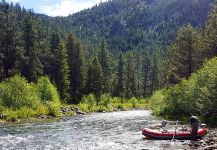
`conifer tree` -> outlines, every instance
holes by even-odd
[[[71,83],[70,88],[71,94],[73,101],[72,103],[79,103],[84,93],[85,79],[84,68],[84,61],[83,48],[80,42],[71,34],[70,34],[67,39],[67,45],[66,43],[67,48],[68,58],[70,74],[70,81]]]
[[[206,43],[204,48],[206,49],[208,56],[209,57],[217,56],[217,1],[216,1],[214,6],[212,10],[209,14],[209,18],[206,25],[205,30],[205,41]]]
[[[146,97],[149,95],[149,91],[148,93],[149,89],[148,81],[149,79],[149,74],[151,73],[149,73],[151,69],[151,64],[150,59],[146,56],[145,55],[143,62],[143,70],[142,68],[143,72],[143,96]]]
[[[136,79],[135,62],[135,61],[132,54],[130,52],[127,57],[126,72],[126,97],[129,98],[133,97],[133,96],[137,97],[137,93],[136,88],[137,88]]]
[[[88,70],[87,81],[86,89],[88,93],[94,93],[98,99],[101,95],[103,90],[103,73],[101,64],[99,63],[99,59],[96,57],[94,57],[92,62],[89,66]]]
[[[19,38],[20,33],[18,28],[17,25],[16,15],[15,14],[8,4],[4,1],[3,0],[2,5],[0,11],[0,80],[12,76],[20,71],[20,62],[23,55],[23,53],[22,49],[19,44],[20,42],[20,36]]]
[[[171,46],[170,55],[170,68],[171,72],[169,76],[169,82],[173,84],[176,83],[177,83],[183,78],[188,78],[192,73],[193,72],[198,69],[198,68],[201,64],[201,53],[199,48],[198,47],[198,43],[200,40],[200,36],[201,38],[199,31],[195,29],[190,25],[187,25],[179,30],[177,34],[177,37],[175,43]]]
[[[157,59],[158,61],[157,55],[155,52],[153,55],[153,59],[152,57],[153,61],[152,72],[152,76],[151,83],[152,81],[150,89],[151,94],[157,89],[159,85],[158,70],[158,63]]]
[[[51,74],[52,78],[56,85],[61,97],[64,102],[70,102],[69,85],[70,87],[69,74],[68,57],[66,50],[64,47],[64,45],[60,42],[59,37],[60,36],[56,33],[54,33],[52,34],[51,43],[51,50],[53,54],[52,60],[52,64],[53,66]],[[55,49],[52,49],[53,48]]]
[[[99,61],[102,67],[103,73],[103,93],[110,93],[111,91],[111,73],[110,58],[108,50],[106,46],[105,40],[103,40],[101,44],[100,49],[98,53],[98,55]]]
[[[116,87],[114,93],[114,95],[120,97],[124,98],[125,96],[125,89],[126,89],[125,85],[126,87],[125,82],[125,72],[124,63],[124,59],[122,54],[120,54],[118,63],[117,72],[116,77],[117,75],[117,82]]]
[[[24,65],[22,72],[23,75],[30,81],[36,82],[38,79],[43,73],[43,67],[39,58],[39,55],[40,51],[38,47],[38,32],[36,28],[36,22],[34,21],[32,12],[30,11],[24,21],[23,33],[24,47],[26,62]]]

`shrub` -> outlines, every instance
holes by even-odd
[[[27,80],[19,75],[17,75],[1,83],[0,88],[0,97],[3,108],[4,107],[10,108],[16,110],[22,108],[20,107],[25,107],[36,108],[37,106],[40,102],[40,98],[33,84],[29,84]]]
[[[48,77],[41,77],[38,81],[36,86],[39,93],[40,97],[42,103],[46,103],[46,102],[50,101],[58,103],[60,103],[60,98],[56,87],[53,85],[52,84],[49,79]]]
[[[1,83],[0,84],[0,112],[1,112],[6,115],[6,119],[9,120],[13,120],[23,118],[27,118],[42,115],[46,115],[59,116],[60,114],[59,110],[61,105],[58,93],[56,88],[52,85],[50,81],[47,77],[43,77],[38,80],[37,84],[30,83],[24,78],[19,75],[17,75]]]
[[[59,116],[60,114],[59,110],[60,110],[61,105],[60,100],[60,96],[59,98],[58,92],[56,88],[50,81],[48,77],[41,77],[38,81],[36,86],[42,103],[47,107],[47,109],[41,105],[39,109],[40,109],[44,112],[42,113],[48,113],[50,115],[55,116]]]
[[[91,94],[84,96],[82,99],[80,104],[79,105],[82,110],[86,112],[94,112],[96,109],[96,103],[97,105],[96,96],[95,98],[94,94]]]
[[[38,116],[42,115],[46,115],[49,114],[49,111],[47,106],[43,104],[42,104],[38,105],[38,106],[35,111],[37,115]]]
[[[110,103],[111,104],[112,103],[112,99],[110,95],[111,94],[104,94],[100,96],[98,105],[102,105],[103,106],[108,107]]]
[[[164,110],[165,104],[166,90],[164,89],[162,90],[161,90],[154,92],[154,93],[150,98],[148,101],[149,101],[149,108],[153,110],[153,111],[156,115],[160,115],[163,110]]]
[[[217,58],[213,58],[213,59],[207,62],[200,70],[195,73],[187,80],[182,80],[180,84],[174,86],[167,90],[163,90],[155,92],[149,100],[149,105],[152,110],[158,115],[165,115],[170,118],[177,119],[183,118],[184,120],[192,114],[199,115],[203,120],[213,123],[217,123],[213,120],[217,119],[216,115],[217,103]]]
[[[135,97],[131,97],[133,98],[129,99],[128,103],[130,104],[132,108],[136,108],[138,104],[138,99],[135,98]]]

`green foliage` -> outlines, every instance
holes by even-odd
[[[19,72],[20,67],[23,54],[22,48],[21,50],[20,48],[20,29],[18,26],[17,15],[13,9],[9,6],[9,4],[4,1],[0,3],[0,51],[0,82],[4,79],[12,76]]]
[[[96,57],[95,56],[92,62],[89,66],[87,76],[87,83],[86,90],[88,93],[92,93],[95,94],[98,100],[101,95],[103,91],[103,73],[101,64],[99,63],[99,59]]]
[[[56,88],[50,81],[48,77],[41,77],[38,81],[36,85],[39,92],[39,95],[42,103],[50,102],[50,101],[58,103],[60,103],[60,99]]]
[[[67,39],[66,48],[67,48],[69,69],[69,77],[71,82],[70,83],[70,91],[72,99],[71,103],[77,104],[78,103],[79,103],[84,93],[85,83],[85,77],[84,58],[84,53],[83,46],[80,41],[71,34],[70,34]]]
[[[111,60],[108,50],[106,46],[105,40],[103,40],[100,46],[100,50],[98,52],[98,58],[101,65],[102,66],[103,78],[102,82],[103,86],[103,93],[107,93],[111,92],[111,74],[112,76],[111,71],[111,62],[110,62]]]
[[[37,30],[36,29],[37,22],[33,19],[33,15],[31,11],[30,11],[26,18],[25,16],[24,22],[23,33],[24,48],[25,58],[26,60],[24,64],[23,63],[22,74],[31,82],[36,82],[38,79],[43,73],[43,67],[39,58],[39,54],[40,52],[39,47],[37,41],[39,40],[39,36],[36,36],[39,34]]]
[[[54,56],[52,61],[53,63],[52,74],[51,76],[55,83],[60,94],[61,99],[65,102],[69,102],[70,98],[69,90],[70,90],[69,70],[68,61],[68,55],[64,46],[64,44],[59,41],[59,36],[58,34],[54,32],[52,35],[51,41],[51,51],[53,52],[53,56]]]
[[[96,108],[97,101],[95,95],[91,94],[88,95],[83,97],[81,103],[79,105],[80,108],[86,112],[94,112]]]
[[[35,108],[40,102],[40,98],[37,92],[36,93],[36,89],[33,84],[29,84],[27,80],[18,75],[19,76],[15,76],[1,83],[0,89],[1,93],[0,95],[2,102],[2,106],[5,107],[10,108],[15,110],[19,109],[23,107],[28,107]]]
[[[60,115],[59,112],[61,104],[59,95],[58,94],[57,90],[55,86],[51,84],[50,80],[46,77],[42,77],[38,80],[37,85],[36,84],[39,93],[40,99],[43,104],[43,105],[38,106],[37,111],[40,112],[39,110],[41,110],[41,113],[44,114],[48,113],[49,114],[53,116],[58,116]],[[46,108],[47,106],[47,110]],[[46,106],[43,106],[44,105]]]
[[[147,104],[144,99],[137,99],[134,97],[128,100],[129,99],[125,99],[116,97],[113,98],[109,95],[111,94],[102,94],[99,99],[95,99],[97,98],[92,94],[90,94],[88,95],[83,97],[83,98],[79,106],[83,111],[88,112],[108,112],[120,110],[124,111],[125,110],[136,108],[147,108]],[[98,100],[98,104],[97,102]]]
[[[53,86],[50,81],[47,77],[41,77],[37,83],[37,84],[30,83],[24,78],[19,75],[17,75],[13,77],[8,79],[0,84],[0,113],[6,114],[6,120],[27,119],[25,118],[35,117],[41,115],[45,115],[60,116],[59,112],[61,104],[60,101],[58,93],[56,87]]]
[[[117,69],[117,75],[116,73],[117,79],[117,83],[115,88],[114,95],[116,96],[123,97],[121,98],[125,97],[125,87],[126,89],[125,84],[125,67],[124,69],[125,65],[124,67],[125,64],[124,59],[122,53],[119,57]]]
[[[206,50],[206,54],[210,57],[217,56],[217,49],[216,45],[217,41],[217,27],[216,29],[217,23],[217,1],[215,1],[215,4],[209,14],[209,18],[205,27],[205,37],[204,35],[205,39],[206,43],[205,42],[204,49]]]
[[[216,118],[216,113],[217,103],[216,98],[217,92],[217,58],[213,58],[213,59],[207,62],[201,69],[191,76],[188,80],[184,80],[179,84],[174,86],[167,90],[166,89],[159,91],[155,92],[155,93],[149,100],[149,105],[152,110],[158,115],[166,116],[173,119],[187,118],[192,114],[198,115],[206,121],[212,121],[208,118]]]
[[[171,73],[170,72],[169,82],[173,84],[181,81],[181,79],[190,77],[193,72],[197,70],[201,65],[203,61],[202,55],[202,51],[200,48],[201,44],[200,43],[202,40],[202,36],[198,29],[194,29],[191,25],[187,25],[182,28],[178,31],[176,39],[169,52],[170,52],[170,61],[169,65]]]

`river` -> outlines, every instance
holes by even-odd
[[[148,125],[155,124],[161,122],[161,120],[156,118],[148,111],[144,110],[145,111],[127,111],[123,112],[101,113],[96,113],[94,114],[61,119],[59,122],[39,123],[24,124],[14,125],[0,125],[0,149],[5,150],[74,150],[150,150],[165,150],[184,149],[187,147],[183,145],[183,141],[170,141],[148,140],[144,138],[142,134],[141,129]]]

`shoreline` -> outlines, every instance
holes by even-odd
[[[41,116],[33,118],[23,119],[19,119],[15,121],[8,121],[1,119],[0,120],[0,125],[18,125],[28,123],[46,123],[59,121],[63,118],[69,117],[73,117],[81,115],[88,115],[94,113],[107,113],[107,112],[104,111],[100,112],[83,112],[78,106],[74,106],[62,106],[60,110],[61,116],[57,117],[47,116]],[[189,146],[189,148],[197,149],[210,150],[217,149],[217,128],[210,128],[212,127],[208,128],[208,133],[203,138],[198,140],[199,141],[189,141],[189,140],[183,143],[183,145],[185,145]],[[108,113],[111,112],[122,111],[142,110],[149,110],[146,108],[130,108],[126,110],[122,110],[110,111]]]

